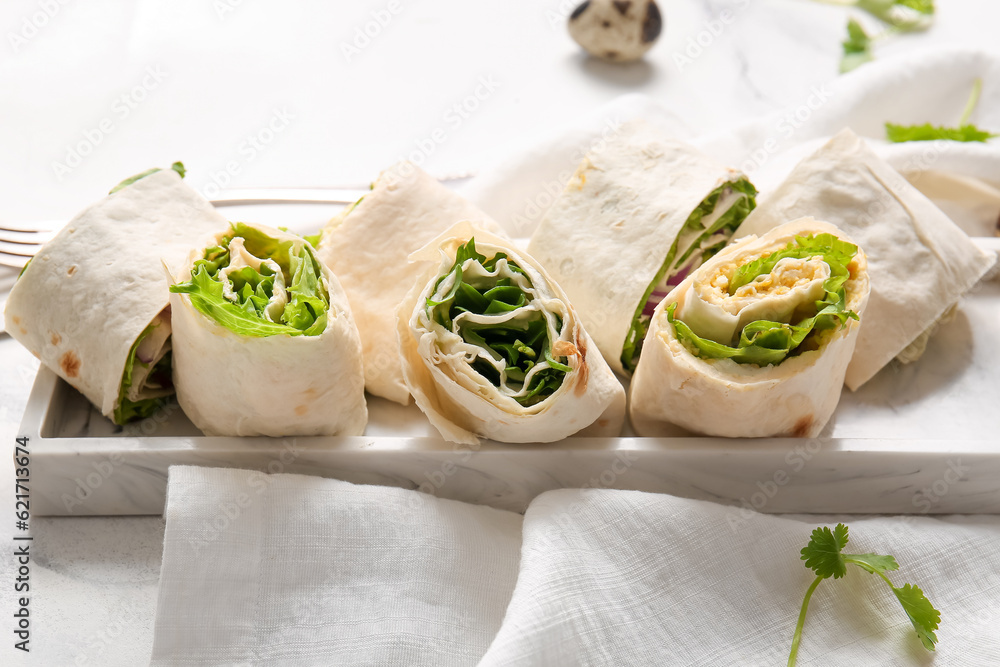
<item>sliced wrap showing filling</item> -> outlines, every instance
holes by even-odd
[[[858,319],[857,312],[847,309],[845,284],[851,277],[848,267],[858,252],[857,246],[827,233],[798,236],[783,249],[764,254],[738,266],[726,264],[709,280],[697,283],[679,310],[677,302],[669,305],[667,315],[677,337],[694,356],[711,359],[730,359],[740,364],[777,365],[789,357],[819,347],[818,338],[823,331],[844,327],[849,319]]]
[[[426,302],[427,327],[435,334],[439,350],[446,355],[463,355],[470,367],[490,382],[504,395],[527,407],[540,403],[559,389],[567,372],[572,370],[558,350],[563,325],[562,318],[543,306],[530,280],[518,265],[501,251],[488,258],[477,252],[474,237],[457,249],[456,260],[450,272],[438,279],[433,292]]]
[[[755,207],[757,190],[746,178],[728,182],[714,190],[689,216],[673,244],[656,276],[647,288],[644,296],[637,308],[621,354],[621,361],[625,369],[631,372],[635,369],[653,312],[662,299],[690,273],[726,246],[736,229]]]
[[[169,307],[158,315],[142,332],[131,347],[126,363],[119,392],[119,400],[114,413],[114,423],[121,425],[133,420],[149,417],[162,403],[162,399],[174,393],[171,377],[172,361],[170,339],[171,332]]]
[[[139,335],[130,349],[123,372],[119,393],[119,399],[112,418],[116,424],[123,425],[130,421],[150,417],[162,403],[162,399],[174,393],[171,377],[172,363],[170,348],[171,325],[169,307],[159,314]],[[162,169],[152,168],[123,180],[108,192],[113,194],[138,181]],[[182,162],[174,162],[170,168],[182,178],[187,174]]]
[[[192,305],[200,312],[236,334],[252,337],[265,337],[277,335],[299,336],[317,336],[325,332],[330,304],[329,294],[323,282],[321,267],[309,243],[275,239],[261,231],[242,223],[234,223],[218,244],[206,250],[203,258],[195,262],[188,281],[172,285],[169,291],[189,295]]]

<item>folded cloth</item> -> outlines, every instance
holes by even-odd
[[[811,154],[846,126],[866,140],[880,156],[908,178],[971,235],[993,236],[1000,207],[1000,140],[985,143],[935,142],[887,143],[884,123],[957,126],[976,79],[982,79],[982,95],[971,121],[983,129],[1000,133],[1000,56],[977,50],[945,47],[882,58],[818,88],[800,105],[770,114],[714,134],[698,137],[679,119],[681,108],[666,107],[635,93],[618,98],[566,130],[561,136],[515,151],[472,181],[464,193],[516,237],[529,237],[586,152],[600,145],[601,141],[627,121],[641,117],[694,144],[721,163],[744,171],[760,190],[762,202],[800,160]]]
[[[152,665],[475,665],[498,630],[514,584],[519,556],[521,515],[393,488],[362,486],[314,477],[192,467],[170,468],[164,549],[152,655]]]
[[[888,575],[895,585],[918,584],[943,616],[934,655],[923,649],[905,613],[886,585],[875,576],[852,567],[844,579],[823,581],[812,598],[799,651],[798,666],[844,667],[901,665],[973,665],[997,664],[1000,642],[994,627],[1000,608],[1000,517],[780,517],[665,495],[600,489],[551,491],[536,498],[526,511],[520,573],[503,625],[480,666],[581,665],[761,666],[785,665],[802,599],[816,575],[805,567],[799,552],[817,525],[847,522],[851,537],[845,552],[894,554],[901,569]]]
[[[880,580],[856,568],[843,579],[823,581],[813,597],[800,649],[799,664],[832,666],[928,664],[933,654],[935,665],[991,665],[1000,654],[995,625],[1000,606],[1000,517],[829,518],[768,516],[741,509],[664,495],[612,490],[563,490],[544,493],[530,505],[522,523],[519,515],[407,491],[302,476],[174,466],[170,471],[163,564],[152,661],[154,665],[665,665],[773,665],[785,662],[803,595],[814,577],[798,557],[814,526],[845,520],[852,530],[848,553],[891,553],[902,569],[889,575],[895,584],[917,583],[942,613],[937,654],[925,652],[898,603]]]

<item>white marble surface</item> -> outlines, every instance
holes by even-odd
[[[400,12],[348,63],[339,46],[389,3],[379,0],[349,3],[143,0],[126,5],[110,0],[58,3],[18,0],[0,6],[0,119],[0,182],[1,220],[64,219],[95,199],[126,174],[182,157],[192,170],[192,182],[203,187],[231,172],[233,186],[350,184],[369,180],[381,167],[424,146],[427,167],[435,173],[480,168],[510,146],[557,131],[569,118],[625,92],[641,91],[683,110],[683,120],[695,131],[711,131],[746,117],[804,103],[812,87],[835,77],[846,12],[802,0],[676,0],[665,2],[666,36],[644,62],[621,69],[583,58],[554,16],[564,16],[574,3],[561,0],[512,0],[502,3],[399,0]],[[12,650],[9,633],[0,644],[0,664],[135,665],[148,659],[163,527],[159,518],[33,519],[32,659]],[[939,2],[939,18],[930,33],[889,39],[878,48],[881,55],[948,43],[995,49],[1000,4],[986,0]],[[0,439],[11,447],[38,364],[9,337],[0,339]],[[65,162],[70,147],[93,136],[106,117],[112,125],[77,168],[60,178],[54,163]],[[282,109],[295,117],[259,149],[249,150],[246,137],[259,134]],[[283,220],[318,226],[330,209],[312,207],[298,211],[267,211]],[[0,558],[0,609],[11,609],[12,559]],[[691,64],[679,69],[673,56],[699,37],[710,43]],[[11,458],[0,456],[0,496],[13,503]],[[451,110],[477,92],[482,76],[495,83],[464,117]],[[717,36],[703,37],[726,8],[736,17]],[[0,521],[0,545],[10,545],[14,520]],[[445,129],[444,141],[426,143],[438,126]],[[946,365],[940,369],[945,397],[951,386]],[[58,7],[50,18],[38,18],[42,6]],[[892,399],[892,408],[906,410],[906,396]],[[32,35],[16,47],[10,35]],[[149,67],[161,75],[145,79]]]

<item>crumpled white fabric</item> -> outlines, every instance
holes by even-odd
[[[957,126],[976,79],[982,79],[982,95],[970,121],[984,129],[1000,133],[1000,56],[977,50],[950,47],[905,53],[880,59],[814,89],[802,104],[709,136],[696,136],[671,108],[638,94],[623,95],[572,125],[549,142],[522,148],[486,170],[469,184],[464,193],[516,237],[529,237],[588,149],[599,146],[602,138],[626,121],[640,117],[697,146],[723,164],[744,170],[761,192],[761,201],[784,179],[794,166],[847,126],[867,141],[881,157],[899,170],[972,236],[994,236],[1000,207],[1000,138],[986,143],[934,142],[888,143],[885,138],[885,123]]]
[[[883,581],[854,567],[844,579],[823,581],[812,599],[797,664],[839,667],[891,665],[991,665],[1000,660],[1000,517],[781,517],[665,495],[613,490],[558,490],[536,497],[523,518],[516,514],[431,497],[418,492],[302,476],[174,466],[170,472],[163,565],[152,664],[159,665],[435,665],[529,666],[594,665],[748,666],[785,664],[801,601],[813,577],[798,556],[814,527],[846,520],[851,530],[847,553],[892,553],[902,567],[889,578],[919,585],[942,614],[937,652],[923,650],[903,611]]]
[[[164,549],[151,664],[156,665],[475,665],[498,630],[516,578],[520,544],[521,515],[447,500],[411,491],[288,474],[267,475],[254,471],[189,467],[170,468]]]

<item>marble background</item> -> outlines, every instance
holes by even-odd
[[[233,186],[359,184],[398,158],[422,150],[427,168],[436,174],[481,169],[512,146],[550,135],[577,115],[626,92],[643,92],[682,111],[682,120],[697,132],[717,130],[745,118],[804,103],[813,88],[835,77],[847,12],[805,0],[663,0],[666,35],[645,61],[621,68],[584,58],[566,34],[562,23],[574,3],[563,0],[512,0],[502,3],[474,3],[457,0],[399,0],[391,20],[356,55],[344,55],[360,27],[391,5],[387,0],[366,0],[351,3],[163,0],[64,2],[14,0],[0,6],[0,147],[0,219],[27,221],[66,218],[95,199],[126,174],[181,158],[192,168],[192,182],[204,189],[228,179]],[[12,650],[9,638],[0,643],[0,664],[133,665],[148,661],[163,529],[161,518],[70,518],[33,518],[32,660]],[[986,0],[951,0],[940,4],[936,26],[926,34],[895,37],[879,44],[877,54],[903,53],[942,43],[995,49],[1000,4]],[[11,447],[37,368],[36,360],[6,336],[0,339],[0,441]],[[292,224],[318,226],[332,211],[321,206],[267,213]],[[251,152],[246,145],[279,114],[293,117],[270,141]],[[955,385],[954,365],[944,360],[934,373],[944,398]],[[935,428],[948,435],[976,417],[952,410]],[[0,497],[13,499],[11,459],[0,456]],[[78,166],[62,170],[81,141],[92,145]],[[905,411],[915,404],[905,394],[889,399],[892,409]],[[10,544],[13,518],[0,522],[0,544]],[[0,558],[0,582],[10,582],[12,560]],[[0,609],[12,608],[10,586],[0,585]],[[485,84],[474,110],[455,109]],[[446,129],[444,141],[426,143],[438,127]],[[722,11],[733,11],[734,21],[720,26]],[[113,130],[95,134],[107,118]]]

